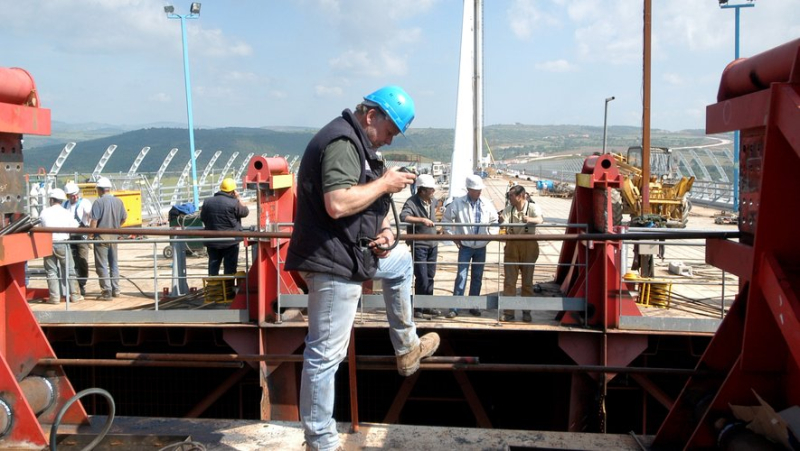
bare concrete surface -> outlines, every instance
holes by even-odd
[[[591,450],[640,450],[651,445],[652,437],[624,435],[489,429],[436,427],[365,423],[359,424],[359,433],[349,433],[351,423],[339,423],[340,441],[345,450],[507,450],[512,446],[536,449]],[[244,420],[176,419],[132,417],[116,417],[110,433],[116,434],[189,436],[192,441],[200,443],[209,451],[304,450],[303,433],[299,423]],[[105,424],[106,416],[93,416],[91,420],[92,426],[71,427],[66,425],[59,429],[59,434],[97,434]],[[112,449],[101,444],[96,450]]]

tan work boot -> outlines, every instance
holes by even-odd
[[[438,349],[440,342],[440,338],[437,333],[433,332],[427,334],[420,338],[420,343],[415,349],[403,355],[397,357],[397,366],[399,374],[406,377],[415,373],[419,368],[420,360],[430,356]]]

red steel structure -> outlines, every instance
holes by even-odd
[[[304,342],[305,329],[299,328],[280,329],[263,327],[268,322],[272,323],[281,320],[277,311],[277,299],[280,294],[301,294],[302,278],[283,269],[290,240],[278,238],[248,239],[248,249],[255,248],[255,261],[247,276],[245,290],[240,289],[231,307],[235,309],[248,308],[250,317],[259,327],[243,329],[225,329],[225,341],[240,354],[291,354],[296,352]],[[256,191],[257,223],[258,231],[290,232],[295,212],[295,194],[293,178],[285,159],[256,156],[249,162],[243,185]],[[261,419],[299,419],[296,395],[299,390],[299,374],[295,365],[282,365],[278,362],[262,362],[249,363],[263,375],[260,380],[264,394],[261,413]]]
[[[556,280],[561,286],[561,290],[567,297],[585,297],[587,306],[584,312],[565,312],[561,318],[562,325],[581,325],[584,321],[590,326],[602,328],[602,334],[588,334],[560,333],[558,339],[559,346],[577,365],[627,366],[647,348],[647,337],[640,335],[608,334],[609,330],[619,328],[620,315],[641,316],[633,298],[622,289],[620,260],[621,240],[588,241],[565,241],[562,246]],[[609,233],[615,231],[611,190],[619,188],[622,180],[614,160],[610,155],[596,155],[587,158],[580,173],[576,177],[576,189],[568,220],[569,224],[586,225],[589,232]],[[598,391],[605,397],[607,385],[616,375],[615,373],[589,373],[590,378],[573,377],[570,392],[569,420],[570,430],[580,431],[584,426],[581,419],[589,416],[590,405],[584,401]],[[577,227],[569,227],[565,233],[580,233]]]
[[[740,159],[741,188],[739,229],[743,233],[740,241],[708,240],[706,261],[740,277],[740,291],[734,303],[696,367],[716,373],[717,377],[691,377],[659,430],[654,445],[666,448],[709,448],[715,446],[719,426],[730,420],[729,405],[759,405],[756,394],[778,411],[800,403],[800,299],[800,240],[796,239],[797,224],[800,219],[800,176],[800,38],[747,59],[734,60],[723,72],[717,103],[707,107],[707,134],[741,130]]]
[[[14,233],[0,236],[0,344],[0,449],[41,449],[49,443],[44,426],[53,423],[58,412],[75,393],[61,366],[39,366],[40,359],[55,358],[55,354],[27,303],[27,290],[25,284],[25,262],[52,254],[52,234],[38,234]],[[50,111],[40,107],[33,78],[21,68],[0,68],[0,164],[5,170],[0,172],[0,183],[4,187],[0,204],[3,228],[20,217],[26,189],[22,167],[22,134],[50,135]],[[89,422],[81,403],[75,402],[62,417],[62,423],[78,424]]]
[[[800,39],[728,67],[723,76],[717,104],[708,107],[707,128],[709,134],[742,129],[741,241],[708,240],[706,261],[741,277],[741,292],[677,400],[673,400],[643,374],[630,376],[670,411],[656,438],[656,444],[669,449],[714,447],[716,438],[715,421],[728,415],[728,404],[757,404],[754,391],[777,409],[800,403],[800,389],[795,382],[800,374],[800,305],[797,298],[800,244],[791,238],[800,210],[791,195],[800,191],[800,91]],[[620,241],[614,238],[611,192],[622,182],[614,161],[607,154],[587,158],[578,180],[568,224],[584,224],[594,239],[564,241],[556,278],[566,298],[586,298],[586,310],[561,314],[561,325],[572,326],[556,332],[559,348],[583,371],[569,380],[570,399],[565,430],[587,431],[586,418],[597,415],[603,421],[608,384],[619,373],[597,370],[602,367],[621,372],[644,353],[649,341],[646,335],[620,331],[620,317],[641,315],[621,281]],[[230,308],[245,309],[252,324],[223,328],[224,341],[240,356],[272,356],[245,362],[258,371],[262,392],[260,419],[298,421],[299,359],[306,331],[303,322],[281,324],[278,297],[302,293],[302,279],[283,269],[295,207],[293,178],[284,159],[256,157],[250,161],[243,183],[256,192],[258,232],[276,232],[270,238],[254,232],[247,243],[255,261]],[[74,393],[60,366],[41,367],[38,362],[55,356],[25,301],[24,261],[44,255],[52,247],[49,233],[0,235],[0,298],[3,308],[0,379],[0,448],[27,443],[40,448],[46,443],[42,425],[53,421],[56,412]],[[49,133],[49,113],[39,108],[32,80],[23,70],[0,70],[0,139],[5,150],[0,158],[18,158],[21,170],[21,133]],[[385,419],[396,419],[415,381],[404,382]],[[54,403],[34,402],[30,392],[41,392],[44,378],[54,387]],[[246,377],[249,367],[231,374],[209,400]],[[74,423],[86,422],[86,414],[80,404],[73,405],[64,421]],[[469,386],[464,392],[477,418],[483,413],[479,398]],[[449,343],[458,345],[462,334],[456,329],[447,332]],[[355,401],[355,363],[351,368],[351,401]],[[524,360],[505,369],[511,371],[527,366]],[[196,416],[208,402],[204,402],[187,416]],[[352,406],[353,423],[357,426],[358,410]],[[460,372],[459,386],[470,385]],[[569,228],[567,234],[581,233],[584,229]],[[477,420],[478,425],[490,427],[488,420]],[[3,212],[10,219],[19,209]],[[369,329],[358,332],[370,338]]]

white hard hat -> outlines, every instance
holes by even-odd
[[[436,184],[434,179],[431,175],[427,174],[423,174],[418,176],[416,180],[416,185],[421,188],[436,188]]]
[[[56,199],[60,201],[62,201],[66,200],[66,195],[63,190],[58,188],[54,188],[54,189],[49,190],[48,197],[52,199]]]
[[[80,191],[77,185],[73,182],[69,182],[64,186],[64,191],[67,195],[71,195],[76,194]]]
[[[484,184],[480,176],[476,175],[469,175],[466,180],[466,189],[480,190],[484,189]]]
[[[96,187],[99,188],[107,189],[112,187],[111,181],[106,177],[101,177],[97,180]]]

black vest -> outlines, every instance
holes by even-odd
[[[380,177],[384,171],[384,165],[371,148],[371,144],[351,110],[344,110],[341,117],[334,119],[317,133],[305,149],[297,179],[297,202],[296,215],[285,267],[289,270],[293,270],[334,274],[355,281],[364,281],[373,278],[377,268],[377,258],[366,246],[367,242],[377,236],[383,220],[388,212],[391,198],[387,195],[380,198],[363,211],[344,218],[334,219],[327,214],[322,187],[322,161],[325,148],[336,139],[346,138],[354,145],[362,163],[358,185],[367,184]]]

